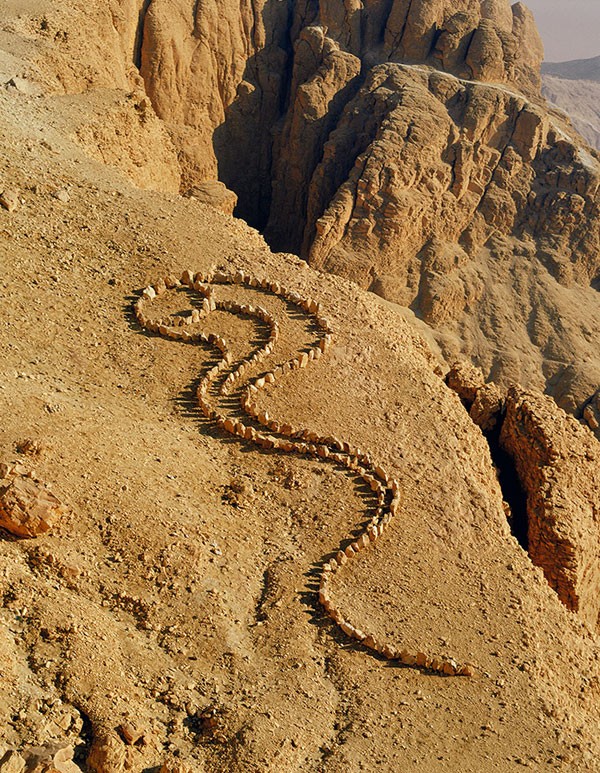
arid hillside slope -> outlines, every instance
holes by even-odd
[[[76,2],[9,9],[2,24],[6,37],[4,64],[7,81],[15,75],[12,56],[44,91],[68,94],[64,103],[73,111],[88,88],[107,90],[92,126],[79,126],[74,132],[92,154],[123,169],[138,185],[184,192],[217,177],[238,195],[237,214],[263,230],[272,248],[300,253],[315,267],[343,275],[387,299],[407,307],[432,330],[447,361],[470,358],[491,378],[508,385],[514,379],[552,394],[563,408],[580,416],[600,383],[598,352],[599,215],[600,163],[560,113],[548,110],[539,91],[542,48],[531,14],[521,2],[510,6],[507,0],[366,3],[354,6],[331,0],[314,3],[194,3],[190,0],[127,1],[98,4]],[[138,146],[131,139],[141,126],[145,140]]]
[[[568,80],[583,80],[595,82],[600,82],[600,55],[592,58],[557,62],[546,62],[542,63],[542,71],[543,75],[549,75],[559,77]]]
[[[34,470],[68,507],[68,514],[54,531],[35,540],[0,540],[2,588],[0,746],[21,751],[25,758],[75,747],[75,763],[55,761],[59,770],[266,771],[521,770],[524,764],[544,769],[598,770],[598,641],[592,629],[567,610],[508,530],[502,496],[484,437],[438,374],[437,362],[392,306],[342,279],[317,272],[293,256],[272,255],[253,229],[191,199],[134,188],[125,178],[85,153],[74,130],[88,101],[93,116],[105,95],[35,97],[11,89],[0,94],[0,176],[3,188],[17,193],[12,210],[0,210],[3,312],[0,455]],[[364,493],[328,464],[256,449],[232,440],[193,408],[198,375],[211,359],[206,349],[142,332],[132,316],[132,303],[147,283],[187,267],[203,272],[215,266],[243,267],[320,301],[335,332],[333,347],[316,363],[290,374],[262,395],[270,414],[365,448],[399,480],[402,509],[378,543],[338,575],[333,590],[338,608],[399,648],[438,652],[475,664],[473,677],[442,677],[375,656],[343,635],[321,612],[312,572],[363,520]],[[306,345],[304,322],[265,295],[263,302],[279,319],[280,335],[272,363]],[[215,312],[203,322],[241,352],[256,332],[248,322]],[[186,296],[164,294],[164,313],[185,312]]]
[[[600,149],[600,56],[589,59],[577,60],[555,63],[546,61],[542,65],[542,93],[552,103],[566,112],[572,120],[575,127],[591,146]]]

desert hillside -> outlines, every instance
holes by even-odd
[[[542,74],[553,76],[568,80],[583,80],[587,81],[600,82],[600,56],[587,59],[573,60],[562,62],[543,62],[541,68]]]
[[[598,159],[538,94],[541,52],[528,10],[502,2],[346,4],[183,3],[19,3],[0,2],[0,247],[1,275],[0,465],[0,772],[135,773],[407,771],[599,770],[600,448],[598,263]],[[258,230],[230,214],[237,196],[238,213],[305,256],[272,251]]]
[[[542,65],[542,93],[551,103],[564,110],[571,118],[575,127],[591,146],[600,149],[600,56],[594,58],[555,63],[545,61]]]
[[[551,104],[566,112],[577,130],[593,148],[600,149],[600,80],[589,80],[573,78],[567,78],[549,74],[543,76],[542,93]]]
[[[238,196],[236,214],[263,231],[272,248],[301,254],[315,267],[341,275],[412,311],[432,332],[447,361],[468,359],[505,387],[515,379],[552,394],[562,407],[580,418],[600,382],[595,343],[600,244],[598,208],[600,169],[597,155],[584,144],[563,115],[549,110],[540,93],[541,42],[527,6],[502,0],[462,0],[458,6],[445,0],[343,6],[338,0],[269,5],[257,0],[238,6],[225,1],[199,5],[187,0],[157,0],[141,5],[129,0],[106,4],[72,3],[12,9],[5,17],[7,82],[15,73],[10,56],[27,63],[21,70],[48,92],[79,98],[90,90],[103,90],[103,103],[95,108],[94,120],[76,127],[77,138],[92,154],[121,168],[139,185],[190,194],[217,178]],[[136,129],[142,130],[143,144],[133,141]],[[552,321],[558,317],[565,320],[559,332]]]

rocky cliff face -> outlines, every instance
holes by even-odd
[[[239,195],[239,214],[261,226],[268,222],[267,234],[278,247],[299,251],[307,223],[306,204],[308,187],[326,141],[342,111],[374,64],[388,61],[422,63],[472,80],[515,83],[527,93],[537,93],[542,49],[530,14],[520,2],[510,9],[505,0],[417,3],[406,0],[349,6],[330,0],[321,3],[271,4],[256,0],[235,8],[185,0],[155,0],[149,4],[140,25],[140,71],[158,114],[172,127],[181,149],[185,185],[216,174]],[[302,221],[288,231],[284,223],[291,212]]]
[[[593,413],[588,414],[589,428],[564,413],[551,398],[516,385],[504,390],[493,383],[486,384],[482,372],[472,366],[462,363],[452,366],[446,377],[447,385],[458,394],[474,423],[479,426],[488,438],[502,488],[512,529],[536,566],[541,567],[548,582],[567,608],[575,612],[594,631],[600,627],[600,603],[598,593],[600,585],[600,472],[598,443],[589,429],[595,429]]]
[[[566,410],[580,414],[600,383],[598,351],[600,264],[600,163],[559,114],[548,110],[540,94],[541,43],[530,13],[521,2],[510,7],[507,0],[342,2],[326,0],[288,4],[249,0],[241,5],[180,0],[117,1],[88,11],[99,34],[87,42],[84,26],[73,23],[85,10],[81,2],[22,23],[44,45],[35,65],[49,88],[77,91],[95,85],[132,90],[142,99],[144,90],[169,133],[176,151],[150,153],[157,161],[150,175],[148,159],[122,164],[132,153],[113,153],[114,162],[154,187],[160,175],[184,192],[217,177],[239,196],[236,213],[263,230],[273,248],[301,253],[314,267],[344,275],[391,301],[406,305],[432,329],[447,360],[466,355],[499,382],[517,380],[549,391]]]
[[[600,373],[588,324],[598,325],[596,290],[600,275],[599,203],[600,165],[558,116],[550,115],[539,95],[542,46],[529,11],[521,3],[465,1],[455,4],[399,1],[352,6],[330,1],[283,6],[255,3],[223,15],[218,25],[213,6],[194,6],[186,0],[152,2],[144,19],[140,62],[142,75],[156,110],[171,128],[179,149],[185,187],[206,176],[219,176],[239,197],[237,213],[262,229],[273,248],[301,253],[313,266],[348,277],[389,300],[408,306],[435,330],[445,356],[467,355],[498,380],[520,380],[552,391],[566,409],[580,411],[596,389]],[[568,289],[581,285],[585,318],[573,313]],[[552,318],[570,316],[572,323],[557,339]],[[527,293],[518,299],[517,282],[527,282]]]

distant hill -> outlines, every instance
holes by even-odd
[[[542,73],[545,75],[550,75],[569,80],[582,80],[600,82],[600,55],[593,58],[554,63],[555,62],[544,62],[542,65]]]
[[[576,64],[587,65],[592,62],[596,63],[597,72],[595,80],[591,78],[585,79],[546,73],[542,78],[542,93],[547,100],[567,113],[571,119],[576,129],[587,141],[591,146],[600,150],[600,56],[592,60],[581,60],[581,62],[570,62],[553,65],[547,64],[543,67],[560,67],[569,65],[569,72],[576,72]],[[592,66],[582,67],[580,71],[592,73]]]

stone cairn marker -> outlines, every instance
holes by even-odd
[[[203,415],[222,429],[240,439],[274,451],[314,457],[349,470],[371,490],[374,501],[372,515],[360,537],[339,549],[333,557],[322,565],[319,583],[319,602],[326,613],[347,636],[388,660],[449,676],[474,674],[470,664],[459,664],[449,657],[397,649],[377,638],[365,625],[357,626],[342,615],[330,598],[330,579],[361,552],[367,549],[381,537],[400,508],[401,497],[400,486],[368,454],[333,436],[323,437],[310,430],[279,422],[256,407],[258,393],[290,371],[306,367],[327,352],[332,342],[332,329],[322,314],[320,304],[266,279],[259,279],[239,270],[234,272],[214,271],[205,275],[186,270],[180,278],[169,276],[144,289],[135,304],[136,319],[142,328],[175,340],[207,344],[215,350],[220,360],[205,374],[197,389],[197,401]],[[304,314],[319,332],[318,342],[267,373],[255,378],[248,373],[253,366],[271,355],[279,337],[279,325],[274,316],[263,307],[215,299],[215,286],[228,284],[241,286],[278,296],[292,306],[295,313]],[[270,332],[268,339],[245,360],[235,362],[224,339],[214,333],[206,334],[197,329],[197,324],[215,309],[253,319],[268,325]],[[185,286],[202,297],[202,308],[193,310],[191,314],[155,318],[150,316],[149,309],[154,300],[165,292]],[[232,397],[238,397],[244,421],[238,420],[230,407]]]

